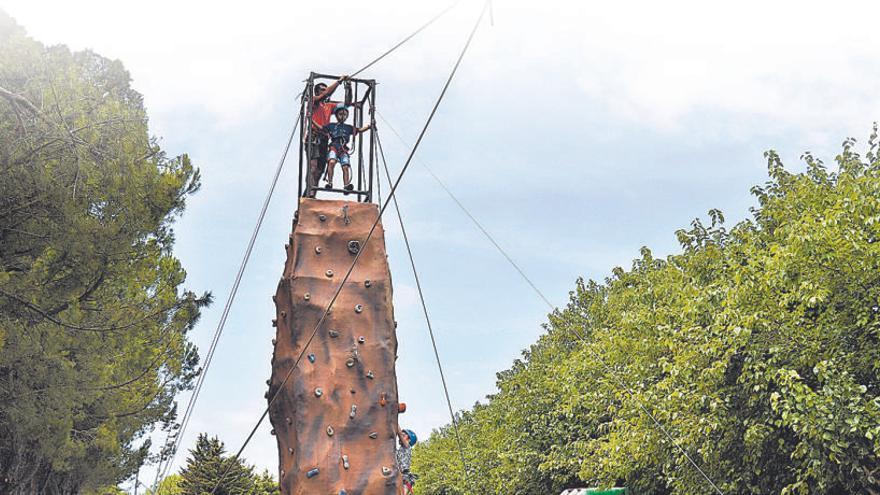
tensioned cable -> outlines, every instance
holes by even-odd
[[[277,170],[262,210],[258,224],[253,234],[244,259],[237,275],[234,285],[223,314],[220,325],[214,337],[206,359],[206,364],[197,382],[196,388],[188,403],[182,424],[172,450],[171,459],[167,461],[165,468],[157,472],[157,484],[159,479],[158,472],[164,478],[183,439],[183,434],[190,417],[199,392],[212,357],[218,340],[236,292],[242,275],[253,247],[255,239],[269,203],[295,132],[295,127],[285,149],[281,162]],[[350,77],[355,77],[389,55],[439,19],[455,7],[459,3],[457,1],[436,15],[412,33],[360,69],[354,72]],[[301,117],[297,121],[297,126]]]
[[[612,369],[598,353],[589,344],[585,337],[573,327],[574,334],[588,350],[600,363],[610,377],[616,382],[619,387],[627,392],[637,405],[651,420],[655,425],[672,444],[707,482],[718,495],[724,494],[713,481],[703,470],[680,444],[644,405],[637,397],[634,391],[617,377]],[[552,310],[557,309],[532,281],[512,258],[493,237],[488,231],[464,205],[438,176],[425,164],[423,160],[419,159],[419,163],[435,180],[447,194],[519,274],[523,279],[546,304]],[[383,122],[397,137],[404,146],[409,146],[403,138],[388,121],[377,109],[376,113]]]
[[[414,259],[407,233],[404,224],[401,211],[396,197],[392,198],[405,244],[424,315],[441,381],[449,413],[453,426],[457,445],[461,459],[466,483],[471,486],[471,480],[461,441],[458,424],[453,409],[445,375],[439,354],[433,329]],[[376,139],[388,183],[391,184],[391,177],[382,145],[377,132]]]
[[[336,290],[327,307],[323,312],[312,332],[294,363],[270,398],[267,406],[228,466],[211,491],[211,495],[215,494],[217,489],[223,481],[234,463],[239,459],[241,454],[246,447],[269,412],[270,408],[297,367],[317,333],[329,313],[363,253],[387,207],[394,195],[433,119],[464,57],[468,50],[479,25],[483,18],[488,4],[488,0],[484,4],[479,16],[472,29],[437,99],[396,180],[387,195],[386,202],[382,206],[365,239],[361,248],[358,252]]]
[[[208,370],[210,366],[219,340],[224,328],[233,303],[235,299],[243,275],[253,250],[255,242],[262,225],[290,148],[302,118],[302,112],[300,112],[287,141],[271,182],[253,231],[219,321],[209,348],[202,371],[197,380],[196,385],[187,405],[184,416],[173,447],[164,466],[160,471],[162,479],[166,475],[172,464],[182,440],[202,388]]]
[[[401,46],[417,35],[451,10],[458,4],[460,0],[458,0],[432,18],[412,33],[404,38],[385,52],[349,76],[352,78],[363,72],[392,53]]]
[[[498,251],[519,274],[523,279],[533,290],[547,305],[551,310],[556,308],[537,286],[532,281],[512,258],[500,245],[488,231],[464,205],[446,185],[423,160],[418,159],[418,162],[433,178],[462,211],[495,247]],[[408,146],[403,138],[398,132],[378,110],[376,110],[377,115],[399,140],[403,145]]]

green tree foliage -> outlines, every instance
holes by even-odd
[[[272,475],[266,470],[262,471],[264,472],[254,475],[254,486],[253,495],[278,495],[280,492],[280,488],[278,483]]]
[[[786,172],[776,154],[768,151],[769,181],[752,190],[758,201],[751,218],[727,229],[720,211],[710,211],[708,225],[696,219],[690,229],[677,232],[683,252],[659,260],[645,247],[629,271],[617,268],[603,283],[579,281],[567,308],[552,314],[544,335],[508,370],[498,374],[498,393],[461,416],[461,432],[470,466],[480,487],[468,493],[553,494],[567,487],[625,485],[644,494],[705,494],[714,492],[679,450],[684,449],[726,494],[880,493],[880,241],[880,160],[876,125],[864,157],[854,151],[854,140],[845,140],[834,171],[808,153],[804,173]],[[420,494],[466,494],[452,432],[447,426],[414,451],[414,469],[421,475]],[[652,416],[668,431],[674,443],[654,423]]]
[[[210,438],[205,434],[200,434],[195,447],[190,452],[186,467],[181,471],[180,488],[180,495],[202,495],[208,493],[219,495],[262,495],[266,491],[257,491],[256,481],[260,479],[260,490],[264,489],[262,483],[266,481],[261,477],[255,477],[252,468],[246,465],[240,460],[233,457],[224,455],[224,445],[217,437]]]
[[[174,394],[190,386],[197,371],[198,355],[186,336],[210,297],[184,290],[185,271],[171,252],[173,244],[172,222],[184,210],[185,198],[199,188],[199,175],[186,156],[168,157],[150,136],[142,97],[129,86],[130,77],[121,64],[88,51],[73,53],[63,46],[46,47],[27,37],[11,18],[0,11],[0,493],[78,493],[111,486],[131,476],[149,453],[143,435],[156,425],[168,426],[175,418]]]
[[[249,495],[279,495],[279,487],[278,483],[268,471],[264,470],[262,473],[256,474],[252,477],[251,482],[248,486],[246,493]],[[179,474],[172,474],[163,479],[159,484],[155,492],[148,490],[145,495],[185,495],[182,486],[183,477]],[[214,483],[217,483],[215,478]]]
[[[182,477],[178,474],[172,474],[163,478],[156,488],[155,492],[151,490],[147,490],[146,495],[182,495],[183,493],[181,487]]]

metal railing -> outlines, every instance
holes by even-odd
[[[317,197],[329,194],[347,196],[352,195],[359,202],[371,202],[373,198],[374,175],[377,171],[375,154],[376,138],[373,128],[375,121],[375,109],[376,81],[371,79],[350,78],[340,84],[328,98],[352,108],[352,119],[350,124],[356,128],[363,128],[365,120],[371,125],[370,129],[362,133],[355,133],[352,139],[350,151],[352,190],[320,187],[321,174],[326,173],[326,156],[313,156],[314,152],[310,143],[321,138],[316,134],[322,131],[312,122],[312,114],[315,107],[315,85],[323,82],[329,86],[340,78],[339,76],[312,72],[306,81],[306,85],[301,101],[300,143],[298,191],[299,197]],[[332,97],[340,91],[344,91],[344,99],[339,100]]]

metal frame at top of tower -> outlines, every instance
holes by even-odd
[[[351,196],[359,202],[371,202],[373,198],[373,177],[376,163],[375,109],[376,81],[372,79],[349,78],[333,92],[344,91],[345,96],[343,100],[336,100],[353,109],[351,125],[357,128],[363,127],[365,114],[372,127],[363,133],[356,133],[351,144],[350,156],[353,190],[320,188],[320,179],[314,184],[308,179],[311,173],[310,164],[312,158],[309,144],[316,129],[311,125],[314,93],[314,86],[320,82],[329,85],[338,80],[340,76],[311,72],[301,99],[301,114],[299,145],[299,165],[298,196],[303,197],[318,197],[322,195],[342,195],[344,200]],[[367,136],[367,146],[364,150],[364,140]]]

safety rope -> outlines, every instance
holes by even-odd
[[[531,279],[526,274],[523,270],[502,247],[482,224],[459,199],[436,173],[422,160],[418,158],[418,163],[422,166],[477,228],[496,249],[518,273],[521,277],[552,311],[555,307]],[[404,146],[409,146],[400,134],[377,109],[376,113],[382,121],[384,126],[387,126]]]
[[[484,5],[444,85],[442,90],[421,130],[399,175],[388,193],[385,204],[380,208],[378,216],[372,225],[363,243],[363,247],[359,250],[331,299],[327,307],[323,312],[312,332],[294,363],[288,371],[275,393],[271,395],[267,406],[243,443],[231,460],[229,465],[218,480],[211,492],[214,495],[230,470],[233,464],[237,462],[246,447],[269,412],[272,405],[295,370],[311,344],[349,278],[375,231],[389,203],[388,199],[393,198],[401,182],[445,95],[464,57],[468,50],[479,25],[483,18],[488,4],[488,0]]]
[[[302,119],[302,113],[300,113],[292,129],[277,166],[249,241],[236,276],[205,358],[205,363],[198,378],[193,392],[189,399],[183,418],[171,451],[168,455],[164,467],[160,464],[157,470],[157,477],[153,487],[154,492],[159,480],[165,477],[172,465],[182,441],[202,388],[206,376],[235,298],[243,275],[253,250],[255,242],[262,225],[292,143]]]
[[[465,457],[460,435],[458,421],[454,413],[446,380],[430,318],[411,247],[397,198],[392,198],[406,248],[424,315],[441,381],[449,413],[453,426],[456,441],[463,468],[466,483],[473,488],[467,463]],[[382,145],[377,132],[376,136],[378,148],[388,183],[391,184],[391,177]]]
[[[172,464],[177,451],[183,440],[183,434],[187,426],[202,386],[206,374],[227,318],[230,309],[252,250],[254,243],[279,177],[285,159],[302,116],[300,115],[288,141],[281,160],[277,169],[259,217],[257,225],[253,233],[232,289],[206,357],[206,363],[197,381],[196,387],[188,402],[181,425],[170,454],[163,469],[161,460],[157,472],[157,476],[153,486],[154,491],[160,479],[165,477]],[[354,77],[366,70],[389,55],[442,17],[456,6],[460,2],[456,1],[389,49],[349,76]],[[166,444],[171,435],[166,438]]]
[[[636,393],[627,385],[617,377],[613,370],[606,362],[589,344],[586,338],[574,327],[572,331],[577,339],[582,343],[620,388],[627,392],[642,412],[646,415],[668,440],[685,458],[718,495],[724,495],[721,490],[663,425],[647,408],[637,397]],[[419,163],[434,179],[454,202],[507,261],[548,307],[553,312],[556,308],[523,270],[493,237],[490,233],[465,206],[450,189],[423,160],[419,159]],[[377,110],[377,115],[392,132],[404,146],[409,146],[403,138],[384,116]]]
[[[369,68],[389,55],[401,46],[417,35],[442,17],[456,6],[457,6],[460,0],[458,0],[432,18],[412,33],[404,38],[385,52],[361,68],[350,75],[351,78],[355,77]]]

